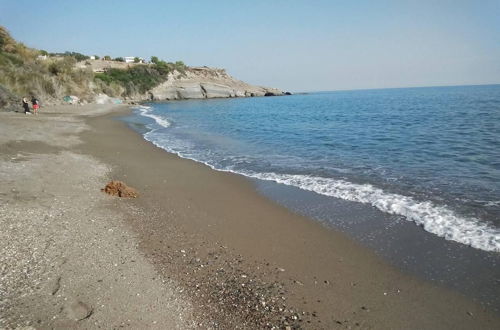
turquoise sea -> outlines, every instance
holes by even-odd
[[[202,162],[216,169],[235,172],[251,177],[287,184],[324,195],[372,205],[384,212],[400,215],[438,236],[488,251],[500,251],[500,86],[482,86],[394,89],[315,93],[285,97],[207,100],[151,104],[149,108],[139,108],[138,113],[152,119],[146,139],[163,148],[180,156]]]
[[[409,251],[400,245],[416,244],[421,251],[432,245],[434,252],[457,273],[462,271],[464,280],[472,273],[459,265],[452,265],[451,259],[457,259],[457,253],[440,253],[438,249],[458,251],[459,263],[485,270],[493,281],[500,276],[497,265],[500,248],[500,85],[488,85],[321,92],[280,97],[192,100],[145,104],[136,108],[133,121],[145,125],[144,138],[167,151],[205,164],[217,170],[234,172],[252,178],[261,192],[292,209],[337,228],[346,227],[368,245],[378,246],[380,253],[391,259],[397,246],[401,251]],[[433,259],[400,253],[395,263],[404,264],[415,260]],[[432,279],[449,276],[436,270],[437,261],[426,276]],[[414,244],[405,235],[413,236]],[[394,242],[385,244],[382,240]]]

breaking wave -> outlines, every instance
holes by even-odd
[[[153,119],[156,123],[164,128],[168,128],[171,124],[169,121],[164,118],[161,117],[151,113],[151,107],[147,106],[141,106],[133,108],[139,111],[140,115]]]
[[[480,250],[500,252],[500,230],[476,219],[462,217],[444,206],[438,206],[429,201],[417,201],[410,197],[386,192],[369,184],[356,184],[341,180],[311,176],[268,173],[250,173],[246,175],[256,178],[293,186],[320,194],[371,205],[384,212],[402,216],[422,227],[427,231],[443,238],[471,246]]]
[[[328,196],[371,205],[384,212],[402,216],[407,220],[411,221],[421,226],[427,231],[440,237],[486,251],[500,252],[500,230],[476,219],[462,217],[444,206],[438,206],[429,201],[419,202],[410,197],[386,192],[369,184],[357,184],[335,179],[303,175],[280,174],[274,173],[259,173],[248,171],[237,171],[225,168],[217,168],[212,164],[170,149],[164,144],[153,139],[149,136],[144,136],[147,140],[166,151],[175,153],[181,157],[203,163],[215,170],[234,173],[250,177],[292,186],[305,190]]]
[[[311,175],[285,174],[269,172],[259,172],[243,169],[236,170],[231,166],[216,166],[217,160],[207,160],[203,153],[197,152],[188,147],[189,143],[185,141],[178,145],[163,134],[154,129],[144,135],[144,138],[159,147],[169,152],[175,153],[181,157],[203,163],[216,170],[234,173],[257,179],[265,180],[296,187],[305,190],[315,192],[319,194],[370,205],[385,213],[398,215],[420,226],[425,230],[440,237],[486,251],[500,252],[500,229],[493,226],[486,222],[473,218],[460,216],[446,206],[437,205],[429,201],[418,201],[411,197],[385,191],[370,184],[357,184],[340,179],[328,178]],[[136,108],[142,116],[151,118],[159,125],[164,128],[171,125],[169,121],[150,112],[150,107],[140,107]]]

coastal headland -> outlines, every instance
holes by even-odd
[[[457,293],[402,273],[344,235],[309,219],[295,214],[258,194],[249,180],[237,175],[214,171],[204,165],[169,154],[148,142],[117,118],[131,111],[126,105],[94,105],[45,107],[37,117],[11,111],[0,113],[0,246],[0,328],[30,327],[35,328],[213,328],[408,329],[491,329],[500,327],[500,320],[495,313]],[[111,180],[120,180],[137,190],[139,197],[132,199],[123,199],[104,194],[101,190]]]
[[[105,104],[116,104],[152,101],[267,96],[277,96],[291,94],[275,88],[252,85],[234,78],[223,69],[205,67],[192,67],[185,65],[182,61],[168,62],[153,56],[149,62],[137,57],[131,59],[120,57],[112,59],[108,56],[89,56],[75,52],[53,53],[29,47],[13,39],[5,27],[0,26],[0,110],[9,110],[14,111],[20,108],[20,100],[24,97],[35,99],[43,105],[86,104],[90,103]]]

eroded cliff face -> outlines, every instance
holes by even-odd
[[[151,100],[155,100],[159,101],[164,100],[191,99],[217,98],[246,97],[272,95],[283,95],[282,91],[275,88],[269,88],[251,85],[241,81],[237,80],[226,73],[224,69],[219,69],[204,67],[189,67],[184,74],[177,72],[170,74],[167,81],[149,91],[147,97]]]

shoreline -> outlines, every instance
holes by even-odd
[[[363,246],[375,252],[378,257],[400,271],[438,286],[444,287],[460,293],[469,298],[496,312],[500,310],[499,290],[496,286],[498,257],[497,252],[489,252],[477,249],[440,237],[428,232],[412,222],[400,217],[386,214],[365,204],[322,196],[310,191],[305,191],[295,187],[281,185],[271,182],[257,182],[256,187],[260,193],[293,212],[300,214],[329,228],[343,233]]]
[[[70,147],[78,154],[88,156],[110,167],[108,178],[121,180],[138,190],[139,198],[132,200],[112,199],[105,209],[119,212],[124,228],[136,239],[138,251],[153,268],[161,279],[175,282],[192,303],[197,327],[260,327],[272,325],[311,328],[436,328],[494,328],[500,324],[499,316],[459,294],[430,284],[403,273],[384,262],[371,251],[359,245],[342,233],[331,230],[305,217],[295,214],[258,193],[250,181],[234,174],[215,171],[204,165],[178,157],[154,146],[115,117],[131,111],[122,107],[109,114],[83,118],[89,129],[73,133],[65,132],[70,140],[76,135],[82,141]],[[70,123],[74,115],[68,115],[59,120]],[[57,154],[61,152],[57,145],[50,150]],[[43,131],[36,138],[44,140]],[[13,152],[20,149],[13,145]]]
[[[358,312],[367,301],[373,301],[387,313],[405,314],[410,310],[419,310],[419,306],[401,308],[399,291],[409,293],[410,288],[421,286],[426,287],[424,296],[432,293],[434,286],[401,273],[381,260],[371,251],[359,245],[343,234],[327,229],[305,217],[297,215],[256,192],[254,186],[247,178],[230,173],[214,171],[205,165],[170,154],[154,145],[119,121],[107,118],[114,131],[125,129],[133,132],[129,139],[124,134],[120,136],[120,141],[127,141],[126,153],[141,150],[141,154],[129,158],[116,174],[138,189],[147,191],[146,202],[141,206],[153,209],[182,231],[198,237],[195,241],[217,242],[234,250],[234,254],[242,256],[251,264],[260,263],[259,269],[265,269],[267,263],[275,266],[272,271],[265,270],[260,276],[278,280],[294,293],[287,300],[297,307],[307,306],[306,315],[317,314],[309,320],[318,326],[336,325],[340,318],[343,323]],[[353,300],[340,308],[342,316],[331,314],[331,308],[339,303],[331,297],[351,295]],[[173,254],[158,242],[144,243],[144,250],[158,254]],[[147,237],[159,226],[158,220],[150,224],[141,222],[142,229]],[[378,280],[360,273],[370,273],[375,269],[386,273],[375,276]],[[149,158],[152,166],[144,167],[138,159]],[[356,260],[346,270],[338,265],[345,265],[345,259]],[[398,302],[386,302],[384,291]],[[436,297],[439,301],[446,290],[439,288]],[[464,310],[463,318],[458,315],[456,320],[467,321],[468,313]],[[418,292],[411,300],[424,301]],[[457,303],[464,298],[457,293],[453,300]],[[426,318],[433,314],[438,317],[433,305]],[[161,257],[156,257],[156,262],[162,263]],[[332,283],[339,283],[338,287],[332,288]],[[393,326],[397,323],[389,323],[385,326]],[[143,173],[148,173],[148,178],[143,177]],[[361,297],[369,291],[368,297]],[[360,297],[355,296],[364,290]],[[205,246],[198,250],[207,250]],[[355,273],[352,268],[358,269]]]
[[[258,192],[294,213],[300,214],[333,230],[342,232],[352,239],[374,252],[384,260],[399,270],[435,284],[455,290],[497,312],[500,310],[499,291],[496,284],[498,257],[498,253],[471,247],[466,243],[460,243],[455,240],[438,235],[413,219],[400,215],[384,212],[372,204],[351,201],[346,198],[337,198],[330,195],[328,185],[319,181],[319,186],[325,188],[326,192],[319,189],[310,189],[311,185],[302,186],[293,181],[283,184],[275,182],[284,182],[287,175],[267,176],[272,173],[249,173],[244,171],[217,167],[217,161],[208,162],[203,153],[195,155],[188,153],[184,155],[182,149],[171,149],[168,144],[162,144],[161,131],[156,132],[159,127],[170,127],[168,116],[164,117],[155,112],[169,106],[165,104],[157,109],[154,105],[148,104],[154,108],[146,110],[139,106],[134,113],[120,119],[145,139],[162,149],[184,158],[203,164],[217,171],[233,173],[250,180]],[[416,208],[412,214],[419,214],[425,217],[427,206],[423,206],[421,212]],[[199,106],[205,107],[205,101],[194,101]],[[179,110],[180,105],[171,104],[171,108]],[[229,101],[218,103],[223,107]],[[441,213],[433,215],[439,220]],[[331,186],[335,186],[336,182],[330,182]],[[157,123],[150,123],[151,118]],[[168,136],[174,133],[164,133]],[[427,215],[430,220],[434,217]],[[150,133],[148,127],[154,131]]]

